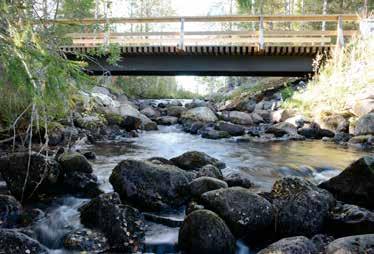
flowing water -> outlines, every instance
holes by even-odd
[[[192,150],[202,151],[225,162],[227,166],[223,171],[224,175],[233,172],[240,171],[249,175],[255,185],[254,191],[269,191],[275,179],[286,175],[303,176],[317,183],[336,175],[354,160],[366,154],[366,152],[346,148],[332,144],[319,141],[306,141],[259,143],[238,143],[233,139],[209,140],[183,132],[179,126],[171,126],[165,127],[161,126],[159,131],[143,132],[138,138],[102,143],[86,148],[97,153],[97,158],[93,163],[95,173],[101,181],[103,190],[108,192],[113,190],[108,180],[112,170],[122,159],[144,159],[155,156],[170,158]],[[35,226],[40,241],[45,244],[56,253],[69,253],[61,249],[63,235],[70,230],[80,227],[78,207],[87,200],[71,197],[62,197],[46,209],[47,218]],[[146,252],[151,253],[173,253],[178,239],[178,228],[172,228],[149,222],[146,233]],[[183,220],[184,211],[176,211],[172,213],[161,215]],[[238,241],[238,254],[250,253],[249,247]]]

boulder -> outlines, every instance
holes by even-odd
[[[238,238],[242,238],[249,241],[253,241],[260,240],[272,231],[273,221],[273,212],[271,203],[262,197],[249,191],[250,190],[239,187],[232,187],[228,188],[215,190],[204,193],[201,197],[201,202],[204,207],[217,213],[227,224],[231,230]]]
[[[10,254],[17,254],[24,253],[35,254],[33,253],[42,254],[46,254],[50,252],[37,241],[23,233],[17,230],[7,229],[0,229],[0,249],[3,253]]]
[[[217,130],[226,132],[230,135],[233,136],[240,136],[245,134],[245,128],[239,125],[234,124],[222,121],[220,121],[216,124],[215,129]]]
[[[352,102],[351,105],[351,112],[357,116],[360,117],[366,114],[374,112],[374,96],[373,87],[371,86],[362,91],[354,97]]]
[[[115,167],[110,177],[110,182],[116,192],[118,192],[124,202],[130,202],[136,206],[148,210],[159,210],[170,207],[178,207],[184,204],[188,197],[183,191],[189,181],[186,172],[174,166],[165,164],[156,164],[146,161],[128,160],[124,160]]]
[[[204,176],[216,178],[222,180],[223,180],[223,175],[221,170],[215,166],[210,164],[204,166],[200,169],[199,170],[197,176],[200,177]]]
[[[243,112],[237,111],[227,111],[229,112],[224,112],[224,120],[231,122],[235,124],[246,125],[251,125],[253,124],[253,120],[252,119],[251,114]]]
[[[258,252],[258,254],[318,254],[317,249],[315,245],[312,241],[307,238],[303,236],[294,236],[296,237],[291,237],[282,239],[270,245],[264,249]]]
[[[85,197],[95,197],[103,193],[103,192],[100,188],[100,183],[99,183],[97,178],[94,174],[79,172],[67,172],[63,174],[63,178],[61,182],[62,193],[66,193],[83,195]]]
[[[344,236],[356,235],[365,234],[374,234],[374,213],[368,210],[354,205],[344,204],[339,202],[331,211],[329,214],[329,220],[327,224],[329,232],[335,236],[341,237]]]
[[[181,115],[181,118],[182,122],[190,121],[197,122],[197,121],[204,122],[216,122],[218,119],[214,112],[208,107],[197,107],[188,110]]]
[[[342,115],[340,114],[336,114],[328,112],[322,112],[320,113],[319,113],[317,118],[315,119],[316,121],[322,129],[326,129],[335,133],[336,132],[348,132],[349,127],[349,123],[347,119]]]
[[[294,116],[295,113],[291,110],[285,109],[281,109],[271,112],[271,121],[275,123],[283,122],[290,118]]]
[[[255,112],[253,112],[252,114],[251,112],[251,117],[254,124],[258,124],[266,122],[265,121],[261,115]]]
[[[101,253],[109,250],[109,245],[107,239],[103,233],[96,231],[84,228],[85,229],[78,229],[73,231],[69,233],[64,237],[63,242],[64,248],[70,251],[80,252]]]
[[[159,117],[154,120],[158,123],[156,124],[163,125],[173,125],[178,123],[178,118],[173,116],[161,116],[163,117]]]
[[[278,180],[274,183],[270,196],[276,212],[276,224],[277,233],[281,236],[296,236],[301,235],[308,236],[312,236],[323,231],[328,218],[330,209],[335,206],[335,201],[332,195],[325,190],[319,188],[308,181],[298,177],[285,177]]]
[[[201,132],[201,137],[203,138],[216,140],[217,139],[227,138],[231,137],[229,133],[225,131],[220,131],[212,129],[208,129]]]
[[[48,194],[52,193],[59,179],[60,173],[61,171],[58,163],[53,159],[48,158],[41,154],[33,153],[30,156],[28,152],[20,152],[0,157],[0,167],[1,173],[6,183],[8,188],[12,194],[14,196],[19,200],[23,201],[27,199],[36,198],[41,194]],[[28,176],[25,187],[23,194],[23,188],[26,176]],[[30,164],[28,163],[30,158]]]
[[[176,106],[172,105],[167,107],[167,114],[168,116],[179,117],[177,118],[181,117],[181,116],[186,110],[187,109],[182,106]]]
[[[91,165],[85,156],[79,153],[75,152],[64,152],[64,153],[58,156],[57,160],[60,164],[64,172],[75,172],[90,173],[94,172]]]
[[[0,193],[0,228],[14,228],[19,221],[22,213],[22,207],[20,203],[13,197],[8,195],[1,195]]]
[[[228,184],[229,187],[235,187],[235,186],[239,187],[248,188],[252,187],[253,184],[252,184],[250,176],[246,174],[239,172],[233,172],[224,177],[224,181]]]
[[[363,148],[370,148],[374,147],[374,136],[372,135],[362,135],[358,136],[355,136],[349,139],[348,144],[356,147]]]
[[[364,115],[358,119],[354,132],[354,135],[374,135],[374,113],[370,113],[365,115]]]
[[[228,187],[227,183],[221,180],[215,178],[209,177],[199,177],[190,182],[188,186],[188,189],[192,196],[198,198],[204,193],[212,190],[216,190],[222,188],[228,188]]]
[[[147,131],[158,130],[157,123],[153,121],[148,121],[144,123],[143,124],[143,130]]]
[[[271,112],[267,110],[256,110],[252,113],[255,113],[259,115],[265,122],[271,123],[272,121],[271,116]]]
[[[366,156],[361,158],[354,162],[338,175],[319,185],[320,187],[329,191],[334,195],[337,200],[365,207],[370,209],[374,209],[374,156]]]
[[[189,132],[192,134],[198,134],[199,130],[203,128],[205,124],[202,122],[196,122],[192,123],[189,129]]]
[[[324,137],[328,137],[333,138],[335,134],[333,132],[326,129],[321,129],[319,125],[315,123],[313,123],[308,126],[304,126],[304,127],[298,129],[298,133],[306,138],[311,139],[321,139]]]
[[[196,210],[189,214],[185,219],[180,229],[179,234],[178,244],[183,253],[195,254],[193,253],[209,254],[213,253],[218,254],[234,254],[236,249],[236,240],[223,220],[214,213],[207,210]]]
[[[298,135],[297,130],[295,126],[289,123],[285,122],[281,122],[279,123],[278,123],[269,127],[266,131],[266,133],[274,134],[277,137],[281,137],[285,135],[293,136]]]
[[[326,249],[326,254],[351,254],[355,253],[370,254],[374,253],[374,234],[368,234],[364,235],[358,235],[345,237],[337,239],[329,244]]]
[[[210,156],[205,153],[197,151],[190,151],[178,156],[171,159],[170,159],[176,166],[185,170],[196,170],[203,167],[204,166],[210,164],[215,166],[221,169],[225,167],[225,163],[222,162],[217,159]]]
[[[96,197],[80,208],[80,216],[82,224],[89,228],[98,229],[102,231],[108,240],[110,246],[110,250],[116,252],[134,253],[141,250],[144,236],[144,219],[140,212],[136,209],[129,206],[122,205],[118,193],[106,193]]]
[[[154,119],[161,116],[160,112],[152,107],[151,106],[147,106],[149,107],[146,107],[140,111],[140,112],[146,116],[151,119]]]

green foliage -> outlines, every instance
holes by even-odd
[[[343,50],[336,51],[332,58],[328,60],[326,64],[320,69],[320,73],[314,77],[305,90],[296,92],[287,100],[283,106],[287,108],[294,108],[310,116],[319,116],[321,112],[342,113],[350,108],[351,100],[365,89],[374,90],[374,82],[373,75],[374,65],[373,61],[374,57],[374,36],[366,39],[357,39],[353,41]]]
[[[135,98],[191,98],[195,98],[199,97],[199,96],[191,92],[178,88],[176,82],[175,77],[157,77],[151,76],[143,77],[138,76],[134,77],[118,77],[114,83],[114,86],[121,89],[127,96]]]
[[[34,108],[34,117],[38,118],[58,118],[67,113],[71,105],[69,98],[72,93],[78,88],[90,81],[81,71],[80,65],[74,62],[68,60],[59,54],[58,46],[54,42],[54,35],[51,30],[46,34],[41,34],[37,32],[40,28],[36,25],[32,25],[30,21],[33,17],[30,7],[30,1],[15,1],[11,4],[6,1],[0,2],[0,14],[2,27],[0,31],[0,91],[2,95],[0,104],[4,106],[2,108],[1,117],[7,126],[13,123],[17,116],[31,104],[35,106],[28,109]],[[25,120],[29,118],[31,112],[28,110],[24,117]],[[5,107],[6,103],[10,106]]]

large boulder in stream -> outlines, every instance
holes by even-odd
[[[374,252],[374,234],[367,234],[365,235],[358,235],[345,237],[337,239],[329,244],[326,248],[325,254],[330,254],[373,254]]]
[[[224,131],[228,133],[232,136],[241,136],[245,134],[245,129],[244,127],[240,125],[234,124],[227,122],[221,121],[216,124],[215,129],[220,131]]]
[[[216,122],[218,119],[214,112],[208,107],[195,107],[197,108],[192,108],[181,114],[181,118],[182,122],[188,122],[186,121],[195,122]]]
[[[228,121],[235,124],[244,125],[251,125],[253,124],[253,120],[250,114],[245,112],[235,111],[229,111],[227,112],[223,112],[223,117],[225,121]]]
[[[270,245],[264,249],[257,253],[260,254],[318,254],[317,249],[315,245],[312,241],[307,238],[303,236],[298,236],[294,237],[291,237],[282,239]]]
[[[354,132],[355,135],[374,135],[374,112],[372,113],[371,113],[364,115],[358,119]]]
[[[223,188],[228,188],[228,187],[227,183],[221,180],[215,178],[209,177],[199,177],[190,182],[188,186],[190,192],[193,197],[197,197],[198,198],[204,193],[209,191],[218,189]]]
[[[374,212],[354,205],[345,204],[338,202],[336,206],[331,210],[329,216],[329,220],[327,224],[327,231],[331,234],[338,237],[354,235],[367,234],[374,234]]]
[[[310,182],[304,179],[296,177],[286,177],[276,181],[273,186],[270,196],[270,200],[271,200],[276,213],[276,224],[277,233],[281,236],[299,236],[297,235],[311,236],[320,233],[325,227],[326,222],[328,218],[330,209],[335,206],[335,198],[327,191],[319,188]]]
[[[8,195],[0,195],[0,228],[13,228],[19,221],[20,217],[22,213],[22,207],[20,203],[13,197]]]
[[[271,203],[264,198],[246,189],[239,187],[228,188],[215,190],[204,193],[201,197],[201,202],[204,207],[217,213],[227,224],[236,237],[244,239],[253,242],[257,240],[266,239],[262,237],[268,237],[269,232],[271,232],[273,228],[273,212]]]
[[[23,233],[19,231],[10,229],[0,229],[0,252],[8,254],[18,254],[22,253],[31,254],[45,254],[49,253],[46,247],[42,246],[39,242],[35,240]]]
[[[356,205],[365,207],[370,209],[374,209],[374,156],[365,156],[354,162],[338,175],[325,182],[321,183],[319,186],[331,192],[335,196],[337,200]]]
[[[198,171],[197,176],[200,177],[204,176],[216,178],[222,180],[223,180],[223,175],[221,169],[220,169],[213,165],[209,164],[204,166]]]
[[[92,200],[80,208],[80,216],[82,224],[87,227],[101,230],[105,235],[108,240],[110,246],[110,250],[114,252],[134,253],[138,251],[141,251],[144,237],[144,219],[140,212],[136,209],[122,204],[118,194],[116,193],[105,193],[107,194],[102,194]]]
[[[189,181],[188,172],[185,171],[172,165],[152,163],[148,161],[128,160],[124,160],[115,167],[110,177],[110,182],[116,192],[118,192],[124,202],[129,202],[137,207],[147,210],[158,210],[170,207],[178,207],[184,204],[187,200],[187,196],[184,192],[184,189],[187,185]]]
[[[266,133],[270,133],[275,135],[277,137],[281,137],[285,135],[293,136],[298,135],[297,130],[295,126],[287,122],[280,122],[282,123],[278,123],[270,127],[266,130]]]
[[[196,210],[189,214],[185,219],[180,229],[178,244],[183,253],[192,254],[196,253],[207,254],[215,253],[216,254],[234,254],[236,247],[235,242],[236,242],[234,237],[225,223],[218,215],[213,212],[206,210]]]
[[[222,162],[217,159],[210,156],[205,153],[197,151],[189,151],[179,156],[169,159],[177,166],[185,170],[196,170],[205,166],[206,165],[210,164],[215,166],[221,169],[225,167],[225,163]]]
[[[73,152],[64,152],[56,156],[57,160],[60,164],[62,169],[60,182],[61,188],[61,192],[63,193],[82,194],[89,197],[94,197],[102,193],[100,189],[97,177],[93,173],[92,175],[93,170],[91,165],[85,156],[79,153]]]
[[[32,198],[37,198],[39,194],[53,193],[59,179],[60,171],[60,165],[53,159],[48,158],[42,154],[22,152],[11,154],[0,157],[0,170],[9,190],[18,200],[24,200]],[[27,175],[27,181],[25,181]]]

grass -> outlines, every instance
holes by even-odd
[[[344,114],[349,111],[351,102],[353,98],[365,89],[374,89],[374,36],[365,39],[357,38],[353,40],[342,50],[337,50],[329,60],[321,68],[319,72],[308,84],[305,90],[297,91],[285,101],[283,107],[295,109],[304,114],[310,117],[315,117],[323,113]]]

